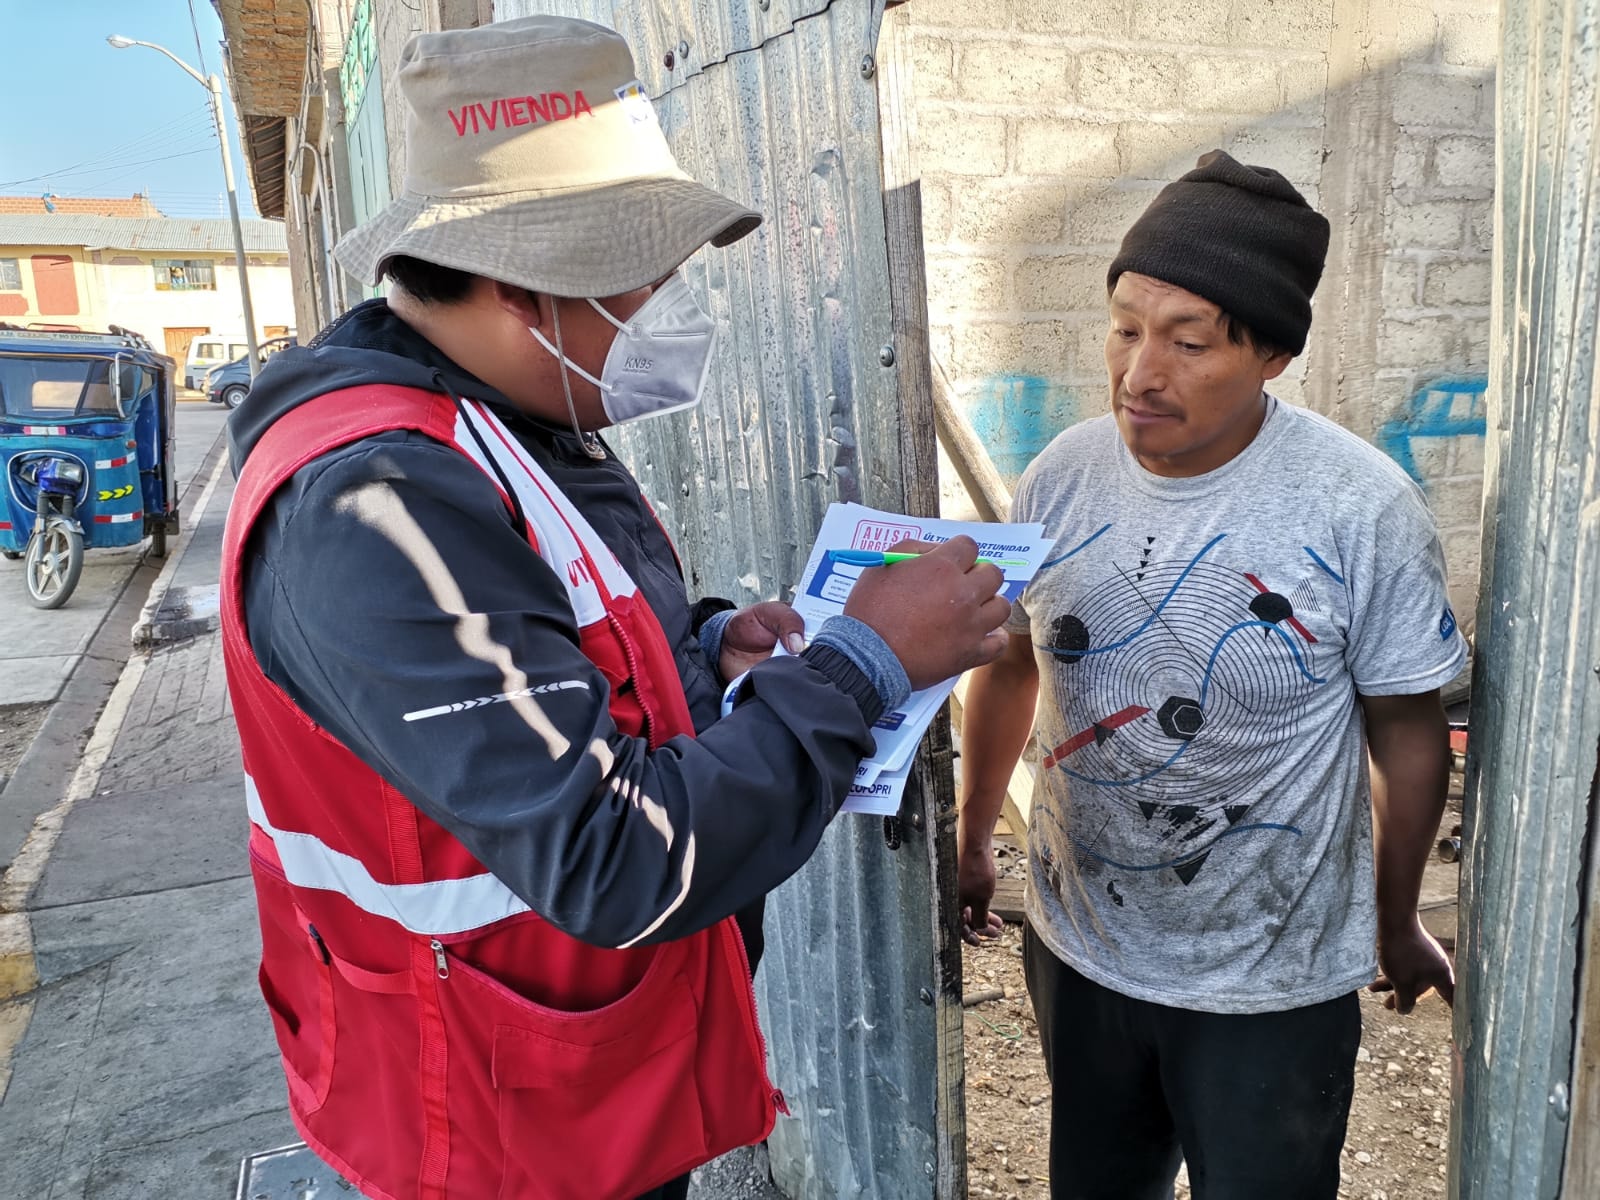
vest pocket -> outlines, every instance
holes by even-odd
[[[689,979],[682,975],[683,946],[658,947],[656,958],[635,987],[611,1004],[589,1011],[562,1011],[531,1003],[453,956],[439,988],[450,1007],[490,1027],[488,1063],[503,1165],[498,1194],[504,1200],[628,1200],[710,1158],[696,1072],[700,1041],[698,1000]]]
[[[695,1082],[696,1014],[686,983],[678,982],[660,1006],[658,1021],[642,1023],[632,1036],[591,1046],[558,1041],[527,1029],[496,1026],[492,1062],[501,1142],[505,1155],[501,1197],[574,1196],[626,1199],[679,1174],[707,1158],[704,1123]]]
[[[289,927],[279,919],[277,910],[269,916],[263,911],[262,929],[263,955],[257,979],[271,1016],[294,1109],[307,1116],[324,1106],[332,1084],[336,1022],[330,959],[317,931],[296,905],[291,908],[297,924]]]

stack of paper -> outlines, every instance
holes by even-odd
[[[798,586],[793,606],[805,621],[808,642],[828,618],[842,613],[845,601],[864,567],[839,562],[828,551],[843,550],[887,551],[903,540],[942,542],[964,533],[978,543],[980,556],[1001,563],[1005,579],[1002,594],[1014,602],[1051,548],[1040,524],[994,524],[908,517],[849,503],[830,505]],[[914,693],[897,710],[883,715],[873,729],[876,752],[861,764],[844,810],[883,815],[897,814],[918,744],[956,683],[954,678]],[[729,688],[729,704],[737,686]]]

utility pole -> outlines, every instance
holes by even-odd
[[[225,126],[220,78],[214,72],[207,78],[163,46],[112,34],[106,39],[112,47],[120,49],[132,46],[140,46],[159,51],[208,90],[221,154],[225,184],[227,192],[248,351],[248,365],[252,384],[260,368],[259,348],[247,271],[247,263],[228,138]]]

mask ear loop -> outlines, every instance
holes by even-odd
[[[586,455],[592,459],[603,462],[607,457],[606,451],[596,435],[581,428],[578,420],[570,386],[570,378],[562,338],[559,315],[560,298],[552,295],[551,299],[554,335],[564,394],[573,431],[578,437]]]

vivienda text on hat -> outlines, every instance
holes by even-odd
[[[458,137],[465,137],[469,131],[475,135],[500,128],[541,123],[550,123],[593,113],[582,91],[578,90],[570,95],[560,92],[546,92],[536,96],[504,97],[486,104],[481,102],[465,106],[459,110],[447,110]]]

